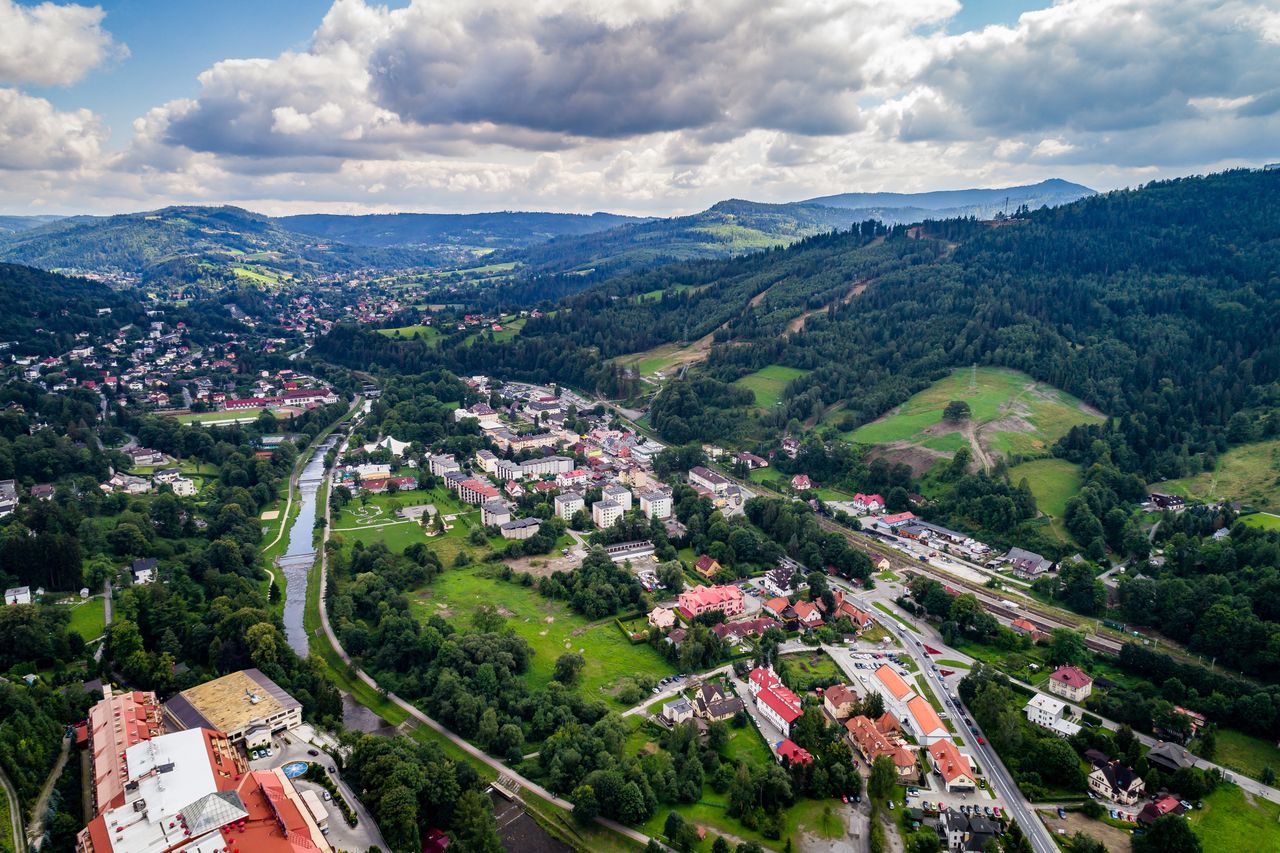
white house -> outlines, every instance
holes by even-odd
[[[33,600],[30,588],[25,586],[6,589],[4,595],[4,603],[7,605],[24,605],[31,604]]]
[[[1024,707],[1024,713],[1029,721],[1062,737],[1069,737],[1079,732],[1080,725],[1065,719],[1066,703],[1043,694],[1037,693]]]

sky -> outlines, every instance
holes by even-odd
[[[100,4],[0,0],[0,213],[114,213],[181,204],[236,204],[266,213],[527,210],[675,214],[696,211],[729,197],[779,202],[849,191],[911,191],[1020,184],[1057,176],[1099,189],[1280,160],[1280,0],[713,0],[105,0]]]

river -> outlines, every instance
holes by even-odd
[[[285,578],[285,599],[283,618],[287,641],[292,649],[304,659],[308,654],[308,640],[304,625],[304,617],[307,594],[308,576],[316,557],[314,541],[317,512],[317,492],[324,479],[324,458],[326,453],[337,444],[339,437],[335,434],[327,438],[315,451],[299,476],[300,511],[289,532],[288,546],[285,554],[276,560]]]

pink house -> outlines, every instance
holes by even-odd
[[[700,585],[686,590],[679,595],[677,601],[678,608],[689,618],[716,611],[722,611],[728,619],[739,614],[744,610],[744,594],[738,587],[730,585],[720,585],[708,587]]]

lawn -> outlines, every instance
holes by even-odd
[[[214,424],[251,423],[257,420],[262,410],[250,412],[246,411],[231,412],[227,411],[220,411],[174,415],[175,420],[185,424],[198,423],[203,425]]]
[[[789,688],[799,694],[808,693],[818,686],[825,686],[843,679],[843,674],[834,660],[823,651],[815,651],[782,656],[779,662],[782,669],[781,677]]]
[[[417,325],[403,327],[383,329],[377,329],[378,333],[387,337],[411,339],[419,335],[423,341],[429,341],[442,336],[435,326]]]
[[[105,622],[105,603],[103,597],[95,596],[89,599],[70,606],[71,619],[67,630],[78,634],[87,642],[101,636],[104,630]]]
[[[1037,382],[1021,372],[999,368],[963,368],[934,383],[882,417],[845,435],[854,442],[871,445],[907,442],[943,452],[953,452],[963,443],[958,430],[951,424],[943,424],[942,413],[949,401],[962,400],[970,405],[972,422],[985,446],[995,453],[1028,455],[1042,452],[1074,425],[1100,422],[1102,418],[1088,411],[1079,400],[1053,387]]]
[[[1247,525],[1273,531],[1280,531],[1280,515],[1262,512],[1241,517],[1240,521]]]
[[[1046,458],[1023,463],[1010,469],[1010,481],[1016,485],[1025,478],[1036,500],[1038,508],[1045,514],[1054,518],[1062,518],[1069,499],[1078,493],[1083,481],[1079,466],[1062,459]]]
[[[1222,728],[1217,732],[1215,761],[1223,766],[1242,773],[1255,779],[1259,778],[1264,767],[1271,767],[1273,771],[1280,773],[1280,750],[1273,741],[1267,740],[1249,735],[1234,729]]]
[[[1195,500],[1212,501],[1227,499],[1239,501],[1259,510],[1280,511],[1280,438],[1232,448],[1218,458],[1215,470],[1190,477],[1153,484],[1158,491],[1176,494]]]
[[[649,350],[617,358],[620,365],[635,367],[642,378],[650,378],[660,372],[668,376],[674,367],[704,360],[708,349],[694,345],[682,345],[673,343],[659,346]]]
[[[526,679],[531,687],[541,687],[551,680],[556,658],[569,651],[581,653],[587,661],[580,677],[583,692],[588,698],[604,697],[620,678],[646,673],[659,679],[676,671],[647,644],[632,645],[611,618],[592,622],[572,611],[563,602],[545,598],[534,589],[496,578],[497,567],[477,564],[444,572],[428,587],[409,594],[414,613],[423,618],[436,613],[462,626],[479,604],[495,604],[515,632],[526,640],[535,652]]]
[[[1204,799],[1204,808],[1190,812],[1189,819],[1203,847],[1204,853],[1236,853],[1240,851],[1280,850],[1280,805],[1259,798],[1247,797],[1240,787],[1222,782],[1214,792]]]
[[[807,375],[811,371],[776,365],[770,365],[762,369],[737,380],[734,384],[751,390],[754,394],[756,407],[768,410],[778,405],[788,384],[800,377]]]

